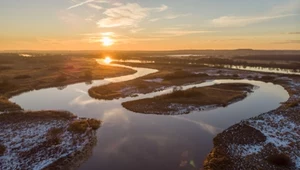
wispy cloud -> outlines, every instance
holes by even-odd
[[[156,9],[160,12],[166,11],[169,7],[163,4],[164,5],[160,5],[162,6]]]
[[[86,4],[91,8],[99,10],[104,8],[100,6],[92,3],[88,3],[90,4]]]
[[[157,11],[161,12],[166,10],[169,8],[165,5],[160,6],[162,7],[154,8],[147,8],[143,7],[136,3],[130,3],[126,4],[119,4],[116,6],[108,9],[103,13],[106,17],[102,19],[97,22],[98,26],[103,28],[120,27],[137,27],[140,22],[148,16],[150,12]]]
[[[76,4],[71,6],[67,8],[68,10],[79,7],[83,5],[87,5],[92,8],[98,9],[102,9],[101,7],[97,5],[92,3],[92,2],[99,3],[107,3],[107,1],[103,0],[87,0],[85,1],[84,1],[77,3]]]
[[[235,27],[246,26],[252,24],[259,23],[270,20],[287,17],[292,16],[298,15],[296,14],[287,14],[285,15],[267,16],[249,17],[231,16],[223,16],[219,18],[215,19],[212,20],[212,23],[217,26],[226,27]]]
[[[67,8],[68,10],[81,6],[89,3],[95,1],[93,0],[87,0],[82,2],[81,2],[71,6]]]
[[[193,34],[198,34],[211,33],[216,31],[199,30],[186,30],[188,29],[173,27],[175,28],[167,28],[163,29],[160,31],[156,32],[157,35],[163,37],[168,37],[181,36]]]
[[[189,13],[187,14],[170,14],[160,18],[153,18],[148,21],[153,22],[155,22],[160,20],[169,19],[176,19],[176,18],[189,16],[192,14]]]
[[[275,6],[268,11],[266,13],[254,16],[241,16],[229,15],[221,16],[218,18],[212,19],[211,22],[213,25],[223,27],[240,27],[258,23],[260,23],[276,19],[294,16],[299,15],[299,13],[298,9],[300,9],[300,1],[298,0],[290,0],[288,3]]]

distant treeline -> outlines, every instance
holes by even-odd
[[[232,58],[236,59],[240,59],[253,60],[264,60],[275,61],[273,60],[280,61],[278,60],[285,61],[300,61],[300,55],[249,55],[245,56],[236,56]]]

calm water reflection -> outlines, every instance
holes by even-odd
[[[231,105],[225,108],[220,108],[212,110],[199,112],[195,112],[185,115],[169,116],[151,115],[147,115],[130,112],[122,107],[121,103],[125,101],[141,98],[150,97],[172,91],[170,89],[145,95],[140,95],[135,98],[128,98],[110,101],[100,100],[95,100],[89,97],[87,91],[91,86],[105,84],[118,81],[128,80],[157,71],[151,69],[133,68],[138,71],[135,75],[118,78],[96,81],[91,85],[81,83],[68,86],[62,90],[56,88],[52,88],[30,92],[11,98],[11,101],[18,103],[24,108],[32,110],[51,109],[57,110],[58,109],[70,111],[80,116],[100,119],[104,121],[102,127],[98,130],[97,135],[98,142],[96,147],[94,148],[92,157],[79,168],[83,170],[87,169],[92,170],[104,169],[115,170],[123,169],[138,170],[148,170],[159,169],[163,170],[172,169],[180,169],[179,166],[182,160],[193,160],[199,170],[205,157],[212,148],[212,140],[215,135],[223,129],[228,127],[239,121],[276,108],[284,101],[288,99],[288,93],[280,86],[272,84],[255,81],[241,80],[217,80],[199,84],[196,86],[207,86],[216,83],[228,83],[232,82],[249,83],[253,84],[259,87],[250,95],[244,100]],[[190,88],[196,85],[190,85],[184,88]]]

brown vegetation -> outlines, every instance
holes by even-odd
[[[179,111],[183,108],[189,108],[189,106],[199,107],[204,106],[213,105],[222,106],[226,106],[232,102],[245,98],[247,95],[244,91],[250,91],[254,86],[247,84],[221,84],[219,85],[215,85],[207,87],[201,87],[197,88],[195,87],[187,90],[183,90],[179,88],[174,88],[172,93],[156,97],[126,102],[121,104],[127,109],[136,112],[140,113],[151,114],[170,114]],[[176,105],[180,105],[180,107],[173,107],[174,103]]]
[[[100,126],[101,125],[101,121],[94,119],[78,119],[80,120],[76,120],[71,123],[70,124],[68,128],[68,131],[76,133],[83,133],[87,131],[89,127],[90,128],[94,130],[97,130]]]

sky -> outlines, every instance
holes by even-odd
[[[189,49],[238,49],[242,48],[263,49],[281,49],[300,50],[300,0],[183,0],[137,0],[133,1],[127,0],[25,0],[0,0],[0,50],[166,50]]]

